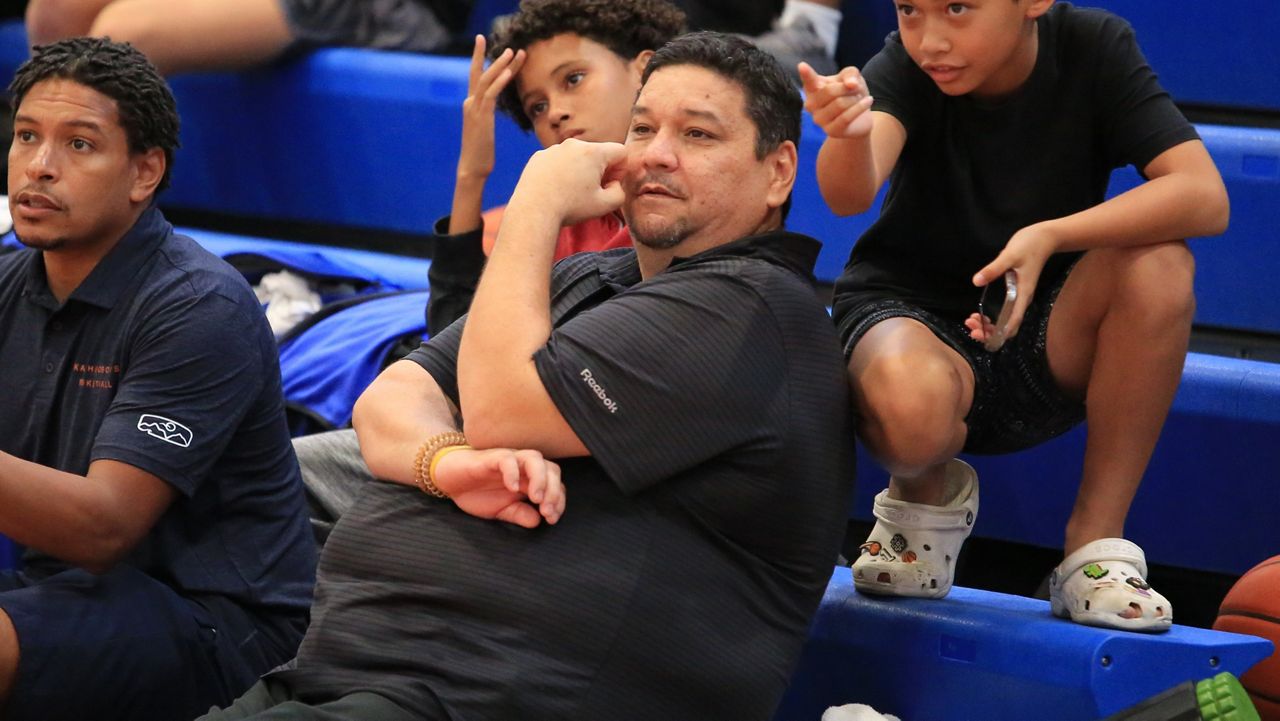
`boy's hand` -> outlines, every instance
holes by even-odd
[[[1004,332],[1006,339],[1014,337],[1018,331],[1027,308],[1034,296],[1039,277],[1048,258],[1055,252],[1054,241],[1038,224],[1021,229],[1013,235],[996,259],[980,270],[973,278],[974,286],[982,287],[1001,277],[1006,271],[1013,270],[1017,276],[1018,286],[1018,295]],[[991,319],[981,317],[975,312],[965,322],[972,338],[983,342],[996,331]]]
[[[555,524],[565,511],[566,497],[559,466],[541,455],[538,451],[496,448],[485,450],[456,450],[441,458],[435,470],[434,478],[437,486],[462,510],[476,517],[498,520],[533,529],[544,520],[549,524]]]
[[[492,173],[495,162],[495,112],[497,98],[519,71],[525,62],[526,56],[524,49],[513,53],[510,49],[503,52],[488,68],[484,67],[486,44],[484,35],[477,35],[471,60],[468,93],[463,103],[462,143],[457,169],[458,178],[485,179]]]
[[[526,166],[508,205],[507,216],[513,215],[517,206],[523,209],[553,214],[562,226],[569,225],[608,214],[621,206],[625,196],[617,175],[626,153],[624,146],[618,143],[593,143],[571,138],[533,154]]]
[[[831,76],[821,76],[806,63],[800,62],[798,68],[804,91],[804,106],[829,138],[847,139],[865,137],[871,132],[873,120],[870,112],[873,102],[865,82],[857,68],[850,66]]]

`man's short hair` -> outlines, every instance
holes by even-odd
[[[531,44],[563,34],[572,33],[603,45],[625,61],[629,61],[645,50],[655,50],[685,31],[685,13],[667,0],[522,0],[519,11],[504,25],[495,30],[490,47],[490,59],[496,58],[507,49],[526,49]],[[528,131],[532,126],[521,105],[514,81],[504,89],[498,100],[498,107],[512,117],[522,129]]]
[[[120,125],[125,132],[131,153],[140,153],[159,147],[165,154],[166,170],[156,189],[156,195],[168,187],[174,160],[174,152],[178,145],[179,121],[174,98],[166,82],[146,57],[128,43],[116,43],[104,38],[77,37],[35,47],[31,58],[20,66],[8,89],[15,115],[24,97],[36,83],[55,78],[71,80],[113,99],[117,105]]]
[[[739,85],[746,96],[746,112],[757,130],[755,148],[757,159],[762,159],[787,139],[799,146],[803,102],[798,89],[773,56],[740,36],[705,31],[692,33],[678,38],[656,51],[643,72],[641,82],[643,86],[656,71],[666,67],[689,65],[708,69]]]

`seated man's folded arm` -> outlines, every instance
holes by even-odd
[[[142,539],[177,496],[177,490],[157,476],[128,464],[112,460],[99,460],[92,463],[86,476],[65,472],[0,452],[0,531],[15,541],[95,573],[105,572],[121,560]]]
[[[603,143],[572,143],[540,151],[528,164],[508,206],[496,242],[473,301],[459,351],[458,374],[459,401],[466,421],[468,439],[479,448],[506,447],[533,449],[554,458],[590,455],[587,449],[556,406],[539,378],[532,356],[546,344],[552,330],[550,307],[550,280],[556,240],[560,227],[611,212],[622,204],[622,190],[616,181],[601,185],[605,170],[623,156],[622,145]]]
[[[419,364],[405,359],[391,365],[376,378],[358,399],[354,407],[352,422],[358,438],[362,455],[371,472],[378,478],[409,485],[415,484],[414,462],[417,451],[425,440],[435,435],[460,429],[457,409],[432,376]]]
[[[519,209],[515,200],[516,213],[509,208],[495,251],[480,283],[462,339],[458,369],[459,399],[463,408],[467,438],[478,448],[506,447],[535,449],[550,457],[585,456],[588,452],[555,405],[538,376],[532,355],[548,341],[552,328],[549,305],[551,254],[555,245],[544,240],[558,232],[559,219],[536,208]]]
[[[494,519],[530,528],[545,522],[556,523],[565,510],[565,496],[558,467],[533,450],[506,447],[453,453],[436,465],[435,459],[421,456],[437,435],[459,430],[458,408],[433,375],[412,359],[399,361],[385,370],[369,387],[356,403],[353,421],[363,456],[372,473],[383,480],[419,487],[430,494],[445,493],[461,510],[478,517]],[[425,484],[419,464],[425,461],[432,469]],[[450,346],[447,336],[452,330],[434,340],[439,345]]]

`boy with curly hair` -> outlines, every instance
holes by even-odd
[[[495,163],[494,110],[506,112],[523,130],[532,131],[544,148],[570,137],[588,141],[620,142],[626,135],[630,106],[639,88],[640,73],[652,52],[684,31],[684,13],[666,0],[525,0],[518,11],[496,31],[488,69],[484,67],[486,41],[478,35],[472,57],[468,98],[463,103],[463,131],[451,215],[436,222],[433,263],[429,273],[431,293],[427,309],[427,329],[433,336],[466,312],[501,219],[502,207],[481,213],[483,190]],[[615,213],[564,228],[556,245],[557,259],[579,252],[625,247],[631,242]]]

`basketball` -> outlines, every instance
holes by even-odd
[[[1257,636],[1271,640],[1280,650],[1280,556],[1275,556],[1264,561],[1248,571],[1233,585],[1223,600],[1217,619],[1213,625],[1213,629]],[[1280,652],[1273,652],[1271,656],[1259,662],[1239,679],[1248,692],[1263,721],[1280,721]]]

